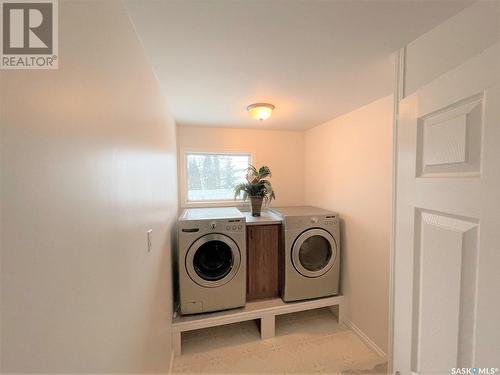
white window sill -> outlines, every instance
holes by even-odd
[[[250,203],[239,200],[235,200],[233,201],[220,201],[198,202],[185,202],[181,204],[181,208],[194,208],[215,207],[232,207],[243,208],[249,205]]]

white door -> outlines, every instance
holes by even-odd
[[[393,370],[406,374],[452,374],[454,368],[466,368],[473,367],[495,369],[500,367],[500,88],[500,46],[496,45],[425,86],[401,101],[398,125],[397,158],[396,215]]]

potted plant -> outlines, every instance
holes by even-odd
[[[235,195],[235,199],[239,197],[242,192],[244,202],[250,197],[252,216],[260,216],[263,200],[266,204],[271,200],[276,198],[271,183],[266,179],[272,175],[269,167],[265,166],[260,167],[258,171],[252,164],[246,170],[246,182],[236,185],[234,189]]]

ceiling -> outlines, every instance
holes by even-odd
[[[391,93],[393,88],[393,52],[471,4],[470,0],[421,0],[368,1],[316,0],[175,0],[159,1],[127,0],[126,4],[132,20],[165,93],[168,108],[179,125],[282,129],[300,130],[313,127]],[[265,122],[257,122],[249,117],[245,106],[255,102],[269,102],[276,106],[273,116]]]

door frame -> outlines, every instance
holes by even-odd
[[[405,97],[405,78],[406,56],[406,46],[395,52],[394,73],[393,107],[392,142],[392,174],[391,225],[389,259],[389,292],[388,337],[388,347],[387,354],[388,366],[387,370],[389,375],[393,373],[393,353],[394,335],[395,281],[395,238],[396,234],[397,180],[397,160],[398,150],[397,146],[398,132],[399,106],[400,101]]]

